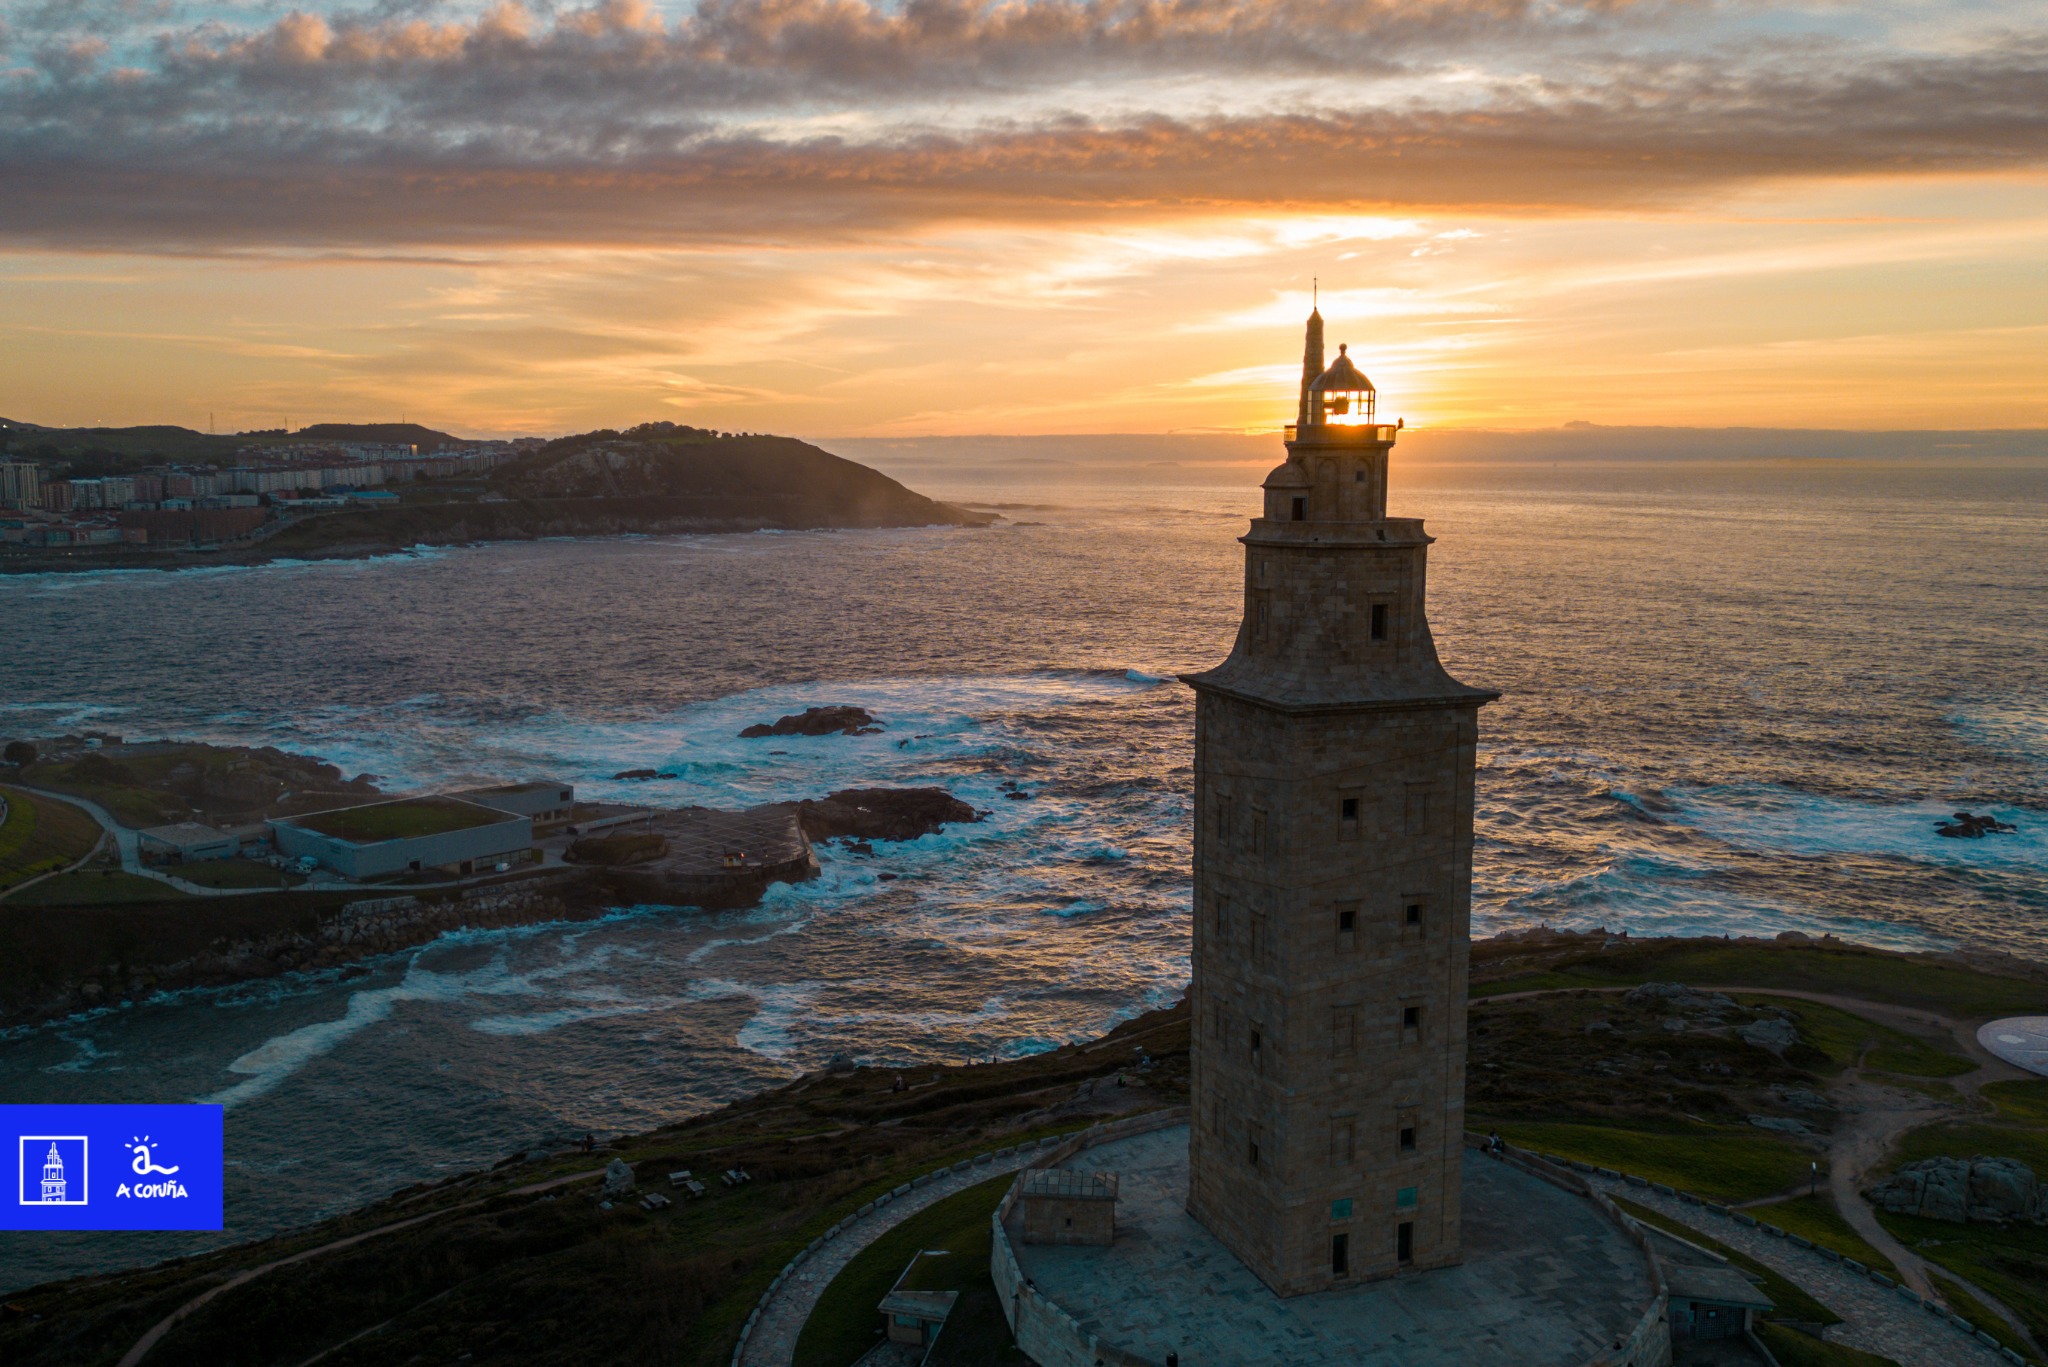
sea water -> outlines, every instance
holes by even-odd
[[[836,1053],[899,1068],[1042,1051],[1177,999],[1187,980],[1192,697],[1174,676],[1227,654],[1241,608],[1241,536],[1262,470],[1131,470],[1115,476],[1009,466],[915,475],[922,491],[1003,508],[1000,527],[553,541],[247,569],[0,577],[0,737],[85,730],[281,746],[403,788],[543,776],[573,781],[583,797],[732,806],[866,785],[942,784],[988,818],[865,857],[825,847],[820,877],[737,913],[625,906],[598,922],[460,934],[367,966],[174,994],[0,1037],[0,1097],[8,1101],[219,1101],[229,1112],[228,1240],[282,1229],[533,1146],[682,1119],[820,1065]],[[2048,471],[1823,464],[1404,469],[1397,463],[1393,511],[1429,519],[1431,621],[1452,673],[1505,694],[1481,715],[1474,932],[1543,924],[1645,934],[1828,932],[1884,947],[2048,949]],[[0,1287],[203,1248],[209,1235],[0,1236]],[[743,725],[830,702],[866,706],[886,729],[864,737],[737,739]],[[1967,842],[1936,837],[1935,819],[1962,807],[2013,821],[2017,834]],[[633,767],[678,775],[649,785],[611,779]]]

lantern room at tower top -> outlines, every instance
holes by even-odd
[[[1338,358],[1325,369],[1323,363],[1323,321],[1317,309],[1308,320],[1300,396],[1296,422],[1286,427],[1284,437],[1288,443],[1309,442],[1324,445],[1356,445],[1391,442],[1402,423],[1382,424],[1376,420],[1376,387],[1348,356],[1348,346],[1340,344]]]

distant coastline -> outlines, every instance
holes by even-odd
[[[98,445],[72,450],[44,440],[0,459],[0,574],[257,565],[273,561],[365,558],[427,547],[548,538],[991,524],[997,517],[924,497],[884,474],[794,439],[758,434],[714,433],[657,422],[620,432],[607,429],[539,444],[493,444],[490,449],[442,448],[422,457],[417,446],[319,440],[186,452],[164,437],[135,438],[126,450]],[[444,435],[422,429],[397,435],[438,439]]]

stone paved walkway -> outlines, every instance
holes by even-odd
[[[1636,1327],[1655,1297],[1641,1251],[1587,1199],[1466,1148],[1463,1158],[1463,1261],[1456,1266],[1287,1298],[1277,1297],[1210,1232],[1187,1213],[1189,1127],[1178,1126],[1101,1142],[1067,1161],[1069,1169],[1115,1171],[1119,1178],[1116,1242],[1109,1246],[1023,1244],[1016,1215],[1009,1230],[1019,1269],[1043,1296],[1078,1321],[1080,1331],[1157,1364],[1174,1352],[1187,1367],[1583,1367]],[[1392,1234],[1367,1222],[1354,1226],[1353,1239]]]
[[[2004,1367],[2005,1357],[1924,1309],[1919,1299],[1877,1284],[1821,1254],[1656,1191],[1593,1175],[1587,1179],[1604,1191],[1658,1212],[1756,1260],[1789,1278],[1844,1320],[1825,1332],[1828,1340],[1891,1358],[1904,1367]]]
[[[1002,1173],[1013,1172],[1051,1150],[1029,1149],[951,1173],[901,1196],[851,1226],[808,1258],[775,1292],[744,1348],[743,1367],[791,1367],[797,1338],[828,1285],[853,1258],[894,1227],[938,1201]]]

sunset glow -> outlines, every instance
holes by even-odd
[[[655,419],[816,435],[1244,430],[1285,422],[1313,279],[1332,330],[1379,387],[1381,419],[1440,426],[1542,427],[1566,423],[2005,428],[2048,424],[2047,26],[2037,5],[1532,3],[1524,0],[1219,0],[1214,4],[824,0],[569,4],[195,0],[17,3],[0,16],[0,415],[47,424],[176,422],[204,429],[411,416],[462,432],[545,433]]]

